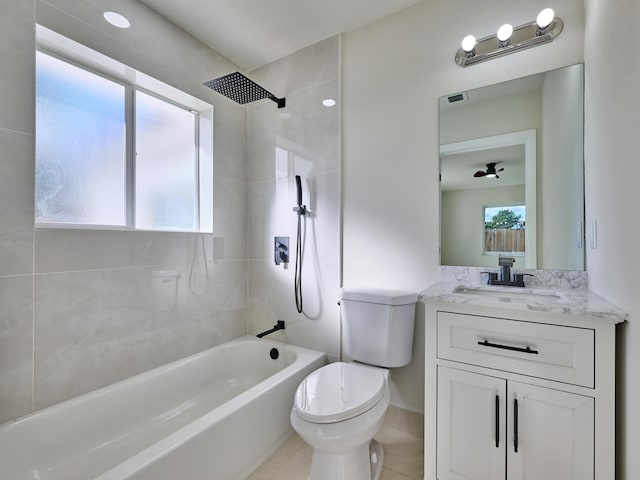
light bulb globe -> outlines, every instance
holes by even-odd
[[[476,38],[472,35],[467,35],[462,41],[461,48],[466,52],[472,52],[476,45]]]
[[[498,29],[497,33],[497,37],[499,41],[504,42],[508,40],[511,36],[513,32],[513,26],[509,24],[504,24]]]
[[[549,8],[545,8],[545,9],[541,11],[538,15],[536,19],[536,23],[539,29],[543,29],[547,28],[551,23],[555,17],[555,13],[553,9]]]

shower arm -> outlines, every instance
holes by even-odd
[[[284,98],[278,98],[274,96],[273,96],[266,97],[273,101],[277,104],[277,107],[278,109],[283,108],[286,106],[286,99]]]

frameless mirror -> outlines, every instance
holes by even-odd
[[[439,103],[440,135],[441,213],[441,265],[497,267],[500,254],[516,258],[516,267],[537,269],[584,270],[583,68],[580,64],[498,84],[442,97]]]

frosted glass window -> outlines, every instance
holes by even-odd
[[[198,224],[198,179],[196,139],[197,115],[190,111],[148,94],[138,91],[136,95],[136,145],[135,176],[136,206],[135,211],[136,227],[142,229],[164,229],[197,230]]]
[[[133,84],[121,77],[122,71],[131,69],[77,44],[84,56],[69,60],[36,50],[36,128],[35,217],[36,225],[51,227],[137,229],[171,231],[212,232],[213,177],[213,109],[211,105],[137,71]],[[81,65],[89,57],[100,73]]]
[[[36,222],[126,226],[126,136],[125,113],[125,87],[117,83],[38,51],[36,57],[36,175],[35,214]]]

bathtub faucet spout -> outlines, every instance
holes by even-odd
[[[273,328],[263,332],[256,335],[259,339],[274,332],[278,330],[286,329],[285,328],[285,322],[282,320],[278,320],[276,324]]]

